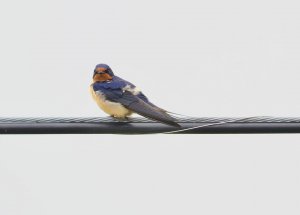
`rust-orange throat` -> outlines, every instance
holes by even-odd
[[[93,82],[102,82],[112,80],[112,76],[111,75],[107,73],[107,69],[102,67],[99,67],[95,69],[93,78]]]
[[[109,74],[105,73],[101,74],[95,74],[93,78],[93,82],[102,82],[110,80],[112,80],[112,78]]]

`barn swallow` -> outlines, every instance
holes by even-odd
[[[173,117],[168,114],[168,111],[158,107],[149,101],[149,100],[136,86],[129,82],[115,75],[111,68],[105,64],[97,64],[94,70],[93,77],[93,82],[90,86],[90,90],[93,97],[99,107],[105,112],[111,116],[118,119],[125,119],[133,113],[136,113],[144,117],[169,125],[173,126],[180,127]]]

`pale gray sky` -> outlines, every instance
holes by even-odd
[[[253,116],[260,115],[283,116],[300,116],[299,86],[300,70],[300,5],[298,1],[217,1],[174,1],[168,0],[139,1],[135,0],[91,1],[26,0],[1,2],[0,15],[1,32],[0,37],[0,95],[1,101],[0,116],[105,116],[91,99],[88,89],[94,66],[98,63],[108,63],[116,74],[136,84],[156,104],[172,111],[193,116]],[[132,136],[88,135],[28,136],[0,136],[0,214],[140,214],[299,214],[300,186],[298,182],[300,161],[299,135],[174,135]]]

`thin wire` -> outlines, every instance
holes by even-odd
[[[217,122],[219,123],[213,123],[197,126],[184,129],[177,130],[173,131],[158,133],[159,134],[172,134],[181,132],[186,131],[193,130],[198,128],[209,127],[217,125],[225,124],[230,123],[241,121],[249,119],[261,118],[256,116],[257,117],[250,117],[239,119],[227,121]]]
[[[172,115],[175,115],[184,117],[189,118],[194,118],[191,116],[180,114],[173,112],[168,111],[166,112]]]

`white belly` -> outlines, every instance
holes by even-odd
[[[123,118],[128,116],[132,114],[132,111],[129,110],[122,105],[118,103],[113,102],[106,100],[104,95],[100,92],[99,91],[95,92],[92,87],[90,89],[92,96],[100,108],[105,112],[110,115],[114,117]]]

